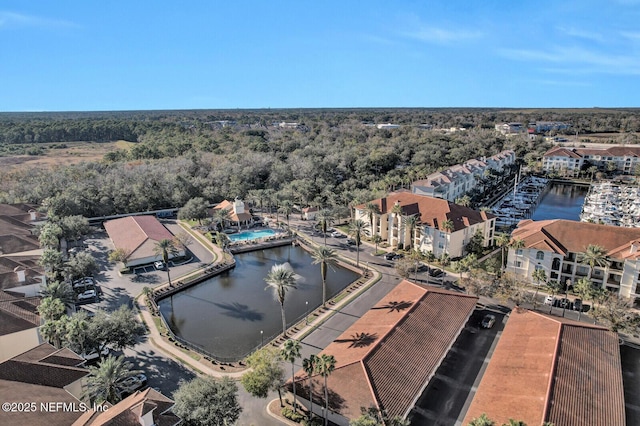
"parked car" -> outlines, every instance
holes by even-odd
[[[485,315],[481,323],[481,327],[488,329],[492,328],[494,325],[496,320],[495,316],[491,314],[486,314],[488,315]]]
[[[91,361],[104,357],[108,356],[110,352],[110,350],[108,347],[104,347],[102,351],[98,352],[98,350],[94,349],[88,352],[82,353],[81,356],[83,358],[87,361]]]
[[[95,299],[97,295],[96,290],[92,289],[90,289],[78,294],[77,299],[79,302],[82,301],[94,300]]]
[[[396,253],[392,252],[388,253],[387,252],[384,256],[385,259],[388,260],[393,260],[394,256],[395,258]]]
[[[355,240],[351,238],[347,238],[346,243],[349,245],[355,245],[356,243],[356,241]]]
[[[405,256],[401,253],[397,253],[393,256],[392,260],[398,260],[403,258]]]
[[[545,296],[544,305],[553,306],[555,299],[553,296],[549,295]]]
[[[581,311],[582,309],[582,301],[580,298],[576,298],[573,303],[573,310],[577,311]]]
[[[146,386],[147,382],[147,378],[142,372],[134,376],[129,377],[119,382],[117,386],[122,395],[128,395]]]
[[[332,237],[337,238],[343,238],[347,236],[342,233],[337,231],[333,231],[331,234]]]
[[[433,277],[439,277],[445,274],[444,273],[441,269],[434,268],[431,268],[429,271],[429,275]]]
[[[163,261],[155,261],[154,263],[154,267],[158,270],[164,270],[165,266]]]

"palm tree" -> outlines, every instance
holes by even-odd
[[[154,252],[157,256],[161,256],[167,272],[168,282],[171,287],[170,270],[168,261],[170,256],[175,256],[179,252],[172,239],[162,239],[156,243],[154,248]]]
[[[410,251],[413,247],[414,236],[414,232],[417,226],[420,222],[420,221],[417,215],[413,215],[406,218],[405,224],[409,229],[409,236],[410,234],[409,243],[409,249]]]
[[[223,232],[216,232],[216,236],[215,237],[217,245],[224,251],[225,253],[231,241],[228,235]]]
[[[326,209],[324,209],[319,212],[317,216],[318,222],[320,226],[320,229],[324,236],[324,244],[326,247],[326,235],[329,228],[333,222],[334,218],[331,211]]]
[[[365,205],[365,212],[368,214],[371,232],[372,236],[376,234],[375,230],[376,228],[374,225],[374,218],[378,215],[380,214],[380,210],[379,206],[371,202],[370,202]]]
[[[92,402],[98,403],[108,402],[112,404],[119,402],[122,398],[121,392],[119,386],[122,381],[139,373],[140,372],[131,370],[132,364],[124,360],[124,356],[116,357],[110,355],[96,366],[90,366],[86,384],[85,396]]]
[[[366,229],[367,225],[363,220],[357,219],[350,224],[349,229],[350,234],[354,237],[356,245],[357,256],[357,260],[356,264],[359,268],[359,249],[361,241],[362,232]]]
[[[483,413],[480,417],[472,419],[468,426],[495,426],[495,422],[493,420],[489,419],[485,413]]]
[[[214,213],[213,217],[216,224],[216,229],[218,224],[220,225],[220,230],[224,230],[225,226],[225,224],[229,221],[231,217],[230,210],[228,209],[219,209],[214,212]]]
[[[326,306],[326,279],[328,266],[337,262],[337,256],[335,250],[324,246],[318,246],[312,253],[312,258],[314,259],[313,264],[320,264],[321,269],[322,287],[322,293],[323,307]]]
[[[271,270],[265,279],[267,285],[266,289],[273,289],[277,298],[281,305],[281,311],[283,331],[283,335],[286,335],[286,322],[284,305],[285,301],[286,292],[291,289],[296,289],[297,287],[295,282],[294,273],[283,264],[277,264],[272,266]]]
[[[537,300],[537,296],[540,282],[546,282],[547,278],[547,275],[544,269],[537,269],[532,273],[532,277],[536,284],[536,290],[534,295],[533,308],[535,310]]]
[[[53,298],[58,299],[68,308],[74,308],[76,300],[76,296],[71,284],[61,281],[50,281],[40,292],[41,297],[49,297]]]
[[[551,293],[552,297],[559,293],[561,290],[562,286],[559,282],[555,280],[552,280],[547,282],[546,286],[550,293]],[[549,314],[551,314],[553,306],[552,302],[550,309]]]
[[[441,226],[444,231],[448,233],[451,233],[454,229],[454,224],[452,220],[448,219],[444,220],[446,221],[443,221]],[[448,240],[450,239],[445,237],[445,245],[444,254],[448,254]]]
[[[317,371],[324,379],[324,395],[325,399],[324,416],[324,425],[327,426],[328,422],[328,392],[327,379],[330,374],[334,371],[336,363],[335,357],[332,355],[323,354],[318,358],[317,367]]]
[[[38,313],[42,317],[45,322],[50,321],[55,321],[61,318],[65,313],[66,309],[64,303],[59,299],[48,296],[43,298],[37,308]]]
[[[576,282],[573,287],[573,291],[583,300],[593,300],[594,288],[592,283],[587,277],[583,277]],[[580,321],[582,311],[582,307],[579,311],[578,321]]]
[[[391,211],[394,216],[394,220],[396,221],[397,225],[396,224],[397,230],[397,241],[396,245],[399,246],[400,237],[401,219],[402,211],[402,207],[399,203],[395,203],[391,210]]]
[[[287,221],[287,227],[289,230],[289,221],[290,215],[293,210],[293,203],[289,200],[284,200],[281,205],[279,209],[280,212],[284,214]]]
[[[517,250],[524,248],[525,244],[523,240],[521,239],[514,239],[510,241],[509,245],[508,245],[511,250],[512,248],[517,255]]]
[[[607,251],[604,247],[597,245],[589,244],[584,252],[578,254],[577,260],[579,263],[586,264],[590,266],[590,276],[592,277],[594,268],[597,266],[600,267],[607,267],[610,263],[606,257]]]
[[[290,339],[285,342],[284,347],[281,351],[281,353],[283,360],[291,362],[292,372],[292,378],[294,401],[293,405],[294,407],[294,412],[297,412],[296,394],[295,375],[295,369],[294,364],[295,360],[301,357],[301,343],[297,340]]]
[[[455,204],[457,204],[465,207],[469,207],[471,203],[471,199],[468,194],[467,196],[466,193],[464,196],[460,197],[455,200]]]
[[[508,423],[503,424],[503,426],[527,426],[527,425],[524,421],[520,420],[509,419]]]
[[[309,384],[309,398],[310,404],[309,419],[313,419],[313,384],[312,377],[315,373],[317,369],[317,365],[320,359],[315,355],[311,353],[310,357],[303,360],[303,370],[307,373]]]
[[[378,234],[374,234],[376,235],[373,235],[372,240],[375,245],[375,252],[377,255],[378,251],[378,244],[379,244],[383,241],[382,237]]]
[[[498,247],[500,247],[501,251],[501,266],[500,271],[504,273],[505,263],[505,253],[506,249],[511,241],[511,239],[510,235],[505,233],[501,233],[496,237],[495,242]]]

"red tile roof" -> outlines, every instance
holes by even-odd
[[[470,208],[455,204],[446,200],[422,195],[414,194],[409,192],[399,191],[387,195],[387,197],[374,200],[370,203],[377,205],[380,210],[381,214],[389,214],[397,201],[402,207],[402,215],[411,215],[418,214],[421,223],[437,229],[443,230],[441,225],[447,220],[452,220],[454,227],[454,232],[465,228],[471,225],[477,224],[496,217],[489,213],[482,211],[477,211]],[[362,204],[355,207],[356,209],[363,210],[366,205]]]
[[[164,239],[172,239],[173,235],[157,220],[155,216],[145,215],[143,216],[131,216],[108,221],[103,224],[105,228],[116,248],[121,248],[125,249],[131,253],[129,259],[148,257],[154,255],[153,250],[155,243]],[[144,244],[149,242],[153,244]]]
[[[331,407],[345,417],[354,418],[359,416],[361,407],[376,406],[385,410],[391,416],[406,416],[463,328],[476,305],[477,297],[438,289],[425,288],[404,280],[366,313],[321,353],[333,355],[337,362],[335,371],[328,377],[328,385],[334,401]],[[322,378],[316,377],[317,385],[322,388]],[[302,371],[297,376],[306,377]],[[305,391],[300,391],[300,395],[305,395]]]
[[[587,426],[624,425],[624,399],[620,357],[617,335],[602,328],[525,310],[517,310],[512,312],[467,413],[463,425],[484,413],[498,424],[507,423],[510,418],[516,418],[532,425],[538,425],[548,420],[557,425],[583,425]]]
[[[603,148],[566,148],[558,146],[552,148],[545,153],[543,157],[558,156],[565,156],[575,158],[580,158],[586,155],[592,155],[609,156],[622,157],[626,156],[631,157],[636,157],[640,156],[640,147],[635,146],[631,147],[627,146],[614,146]]]
[[[552,251],[565,255],[569,252],[579,253],[584,252],[589,245],[597,244],[606,249],[609,257],[620,259],[640,257],[640,249],[633,251],[632,245],[640,240],[640,228],[628,228],[565,220],[556,219],[540,221],[526,220],[520,222],[517,227],[512,233],[512,238],[523,240],[525,248],[529,248]]]

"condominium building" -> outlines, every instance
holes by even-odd
[[[640,281],[640,228],[626,228],[573,221],[556,219],[541,221],[525,220],[520,222],[512,234],[512,238],[523,242],[523,248],[509,250],[507,268],[520,276],[531,277],[535,269],[543,269],[550,280],[556,280],[568,286],[583,278],[589,278],[593,284],[619,294],[624,297],[637,297],[637,288]],[[590,266],[580,262],[580,254],[586,252],[588,245],[598,245],[604,248],[609,266],[595,266],[592,271]]]
[[[605,148],[568,148],[557,146],[546,152],[543,156],[543,169],[548,172],[555,171],[561,171],[572,174],[576,174],[581,170],[590,166],[594,166],[601,170],[614,170],[620,173],[627,174],[633,174],[640,165],[640,146],[613,146]]]
[[[412,192],[416,194],[425,195],[450,201],[454,201],[466,193],[480,184],[481,179],[487,170],[491,169],[495,171],[503,171],[505,167],[515,163],[516,159],[515,151],[507,150],[490,157],[484,157],[480,159],[472,159],[462,164],[458,164],[441,171],[430,174],[426,179],[419,180],[412,183]]]
[[[424,253],[430,252],[439,257],[445,254],[453,258],[462,256],[465,252],[465,247],[477,232],[482,235],[484,247],[493,244],[495,224],[495,215],[482,211],[478,211],[441,199],[410,193],[406,191],[400,191],[355,207],[355,218],[370,224],[370,215],[367,209],[368,203],[377,206],[379,214],[373,214],[373,223],[371,227],[371,235],[378,235],[392,247],[411,247]],[[412,225],[412,217],[416,217],[416,222]]]

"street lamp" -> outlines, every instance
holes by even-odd
[[[306,325],[308,325],[309,324],[308,319],[309,314],[308,305],[308,301],[305,302],[306,310]]]
[[[261,348],[263,345],[263,330],[260,330],[261,338]]]

